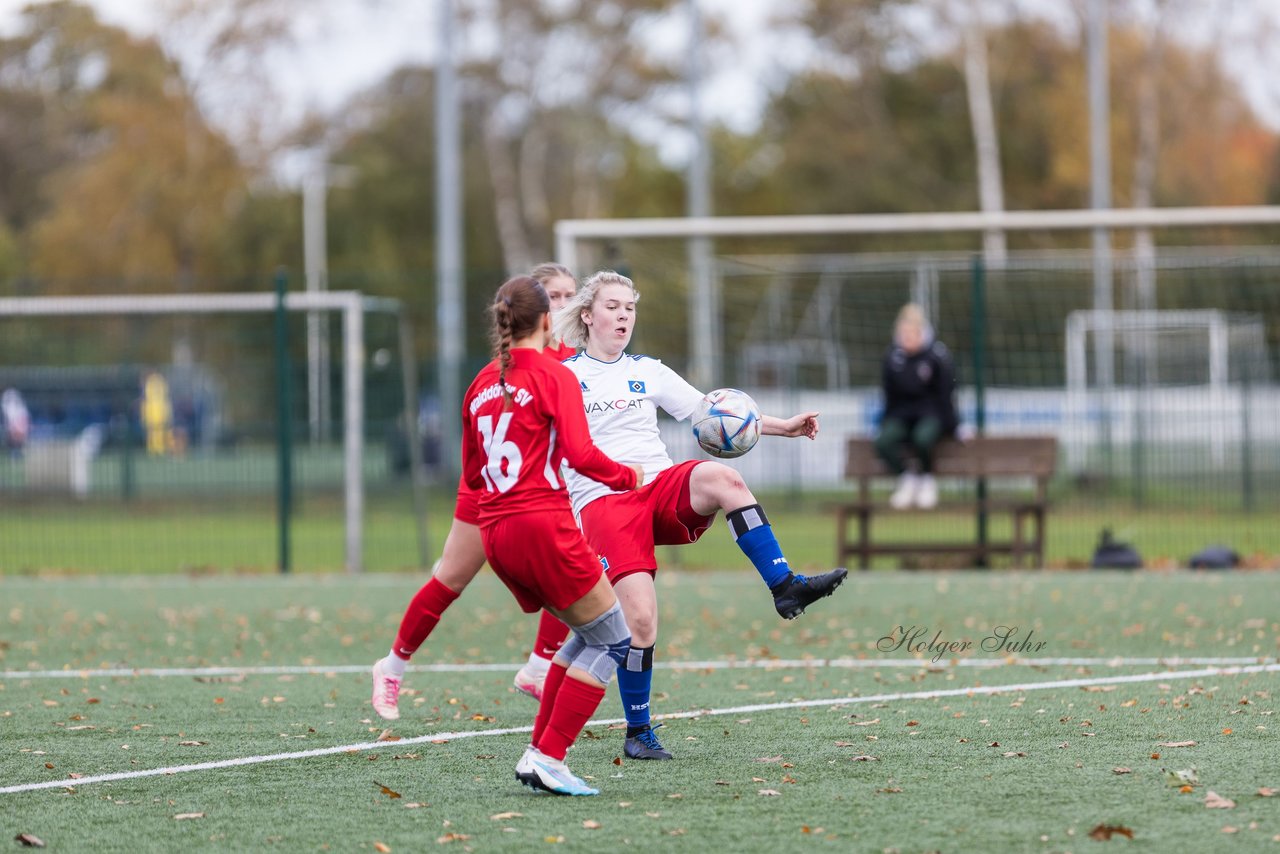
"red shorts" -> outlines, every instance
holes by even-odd
[[[584,539],[568,507],[563,510],[531,512],[503,517],[481,528],[484,550],[490,565],[514,595],[523,611],[530,613],[548,605],[561,611],[586,595],[601,577],[601,564]]]
[[[478,507],[479,493],[471,489],[460,476],[454,515],[456,520],[472,525],[478,525],[479,505]]]
[[[581,510],[580,519],[587,541],[597,554],[611,583],[616,584],[622,577],[637,572],[655,573],[657,566],[655,546],[694,543],[709,528],[715,517],[697,514],[691,506],[689,481],[694,468],[704,461],[686,461],[663,471],[650,483],[634,491],[605,495],[590,502]]]

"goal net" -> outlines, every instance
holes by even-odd
[[[397,303],[348,292],[288,293],[280,316],[272,293],[0,299],[0,390],[7,398],[0,467],[0,565],[9,570],[60,568],[79,571],[257,570],[290,563],[307,568],[402,568],[422,564],[407,488],[406,448],[420,447],[404,435],[417,421],[403,417],[412,404],[411,360]],[[321,379],[329,400],[325,411],[309,400],[307,318],[316,317],[333,353],[331,370]],[[10,435],[6,427],[26,411],[25,436]],[[368,520],[391,514],[400,524],[371,527]]]

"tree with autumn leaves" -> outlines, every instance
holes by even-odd
[[[369,275],[364,289],[398,296],[426,311],[434,297],[420,282],[434,266],[432,70],[403,67],[329,116],[311,116],[303,127],[252,152],[206,115],[191,74],[156,42],[103,23],[83,4],[59,0],[25,9],[20,30],[0,43],[0,293],[206,290],[283,265],[301,268],[297,191],[276,178],[269,148],[320,139],[335,161],[354,168],[352,182],[330,193],[330,268],[335,278]],[[1007,16],[952,31],[979,4],[966,0],[814,0],[775,25],[814,46],[810,59],[779,72],[754,131],[712,128],[715,211],[723,215],[971,210],[990,205],[992,181],[1007,209],[1081,208],[1088,200],[1087,106],[1081,33],[1031,16]],[[682,3],[671,0],[613,0],[602,4],[463,2],[464,172],[468,267],[491,277],[549,256],[553,221],[574,216],[681,215],[684,193],[680,164],[666,161],[651,132],[681,134],[680,60],[646,48],[646,39],[678,29]],[[1255,204],[1280,201],[1278,133],[1255,116],[1212,46],[1191,46],[1120,16],[1110,31],[1113,193],[1117,206]],[[243,6],[284,8],[286,0],[221,0],[185,6],[185,15],[215,15]],[[228,31],[243,49],[267,49],[245,32]],[[974,123],[985,94],[991,121]],[[259,98],[246,111],[278,109]],[[712,23],[710,31],[722,41],[729,31]]]

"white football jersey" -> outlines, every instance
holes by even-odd
[[[608,457],[625,464],[634,463],[643,466],[646,484],[673,463],[660,436],[657,411],[659,407],[678,420],[689,419],[703,394],[660,361],[643,355],[623,354],[613,362],[600,361],[583,352],[562,362],[579,378],[591,439]],[[564,474],[575,514],[595,498],[616,492],[566,467]]]

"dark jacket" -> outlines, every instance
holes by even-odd
[[[953,435],[960,424],[953,397],[956,383],[954,364],[950,353],[940,341],[935,340],[912,356],[895,343],[885,353],[882,368],[882,386],[885,398],[884,418],[895,418],[911,422],[929,416],[939,417],[945,435]]]

